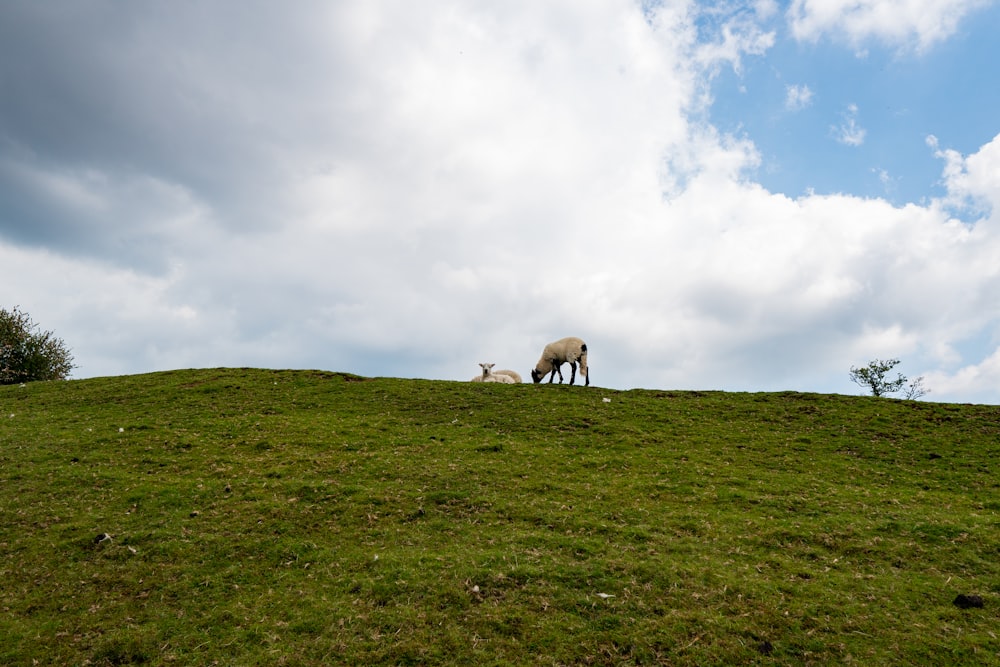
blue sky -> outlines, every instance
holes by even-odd
[[[143,3],[124,10],[114,0],[12,0],[0,4],[0,307],[18,306],[73,348],[79,378],[191,367],[248,366],[341,370],[360,374],[468,380],[484,361],[528,375],[545,343],[572,334],[588,341],[596,387],[863,392],[848,380],[848,369],[876,358],[899,358],[903,374],[924,377],[930,400],[1000,403],[1000,126],[998,81],[1000,2],[983,0],[538,1],[401,3],[388,0],[220,1],[207,4]]]
[[[811,189],[818,193],[848,193],[866,197],[882,197],[898,205],[942,195],[941,163],[925,140],[933,134],[942,145],[968,155],[996,136],[1000,86],[988,75],[998,54],[994,36],[1000,31],[1000,7],[995,5],[973,11],[947,40],[915,52],[912,45],[866,38],[857,50],[833,34],[811,42],[796,41],[782,15],[767,24],[775,32],[775,45],[764,54],[745,56],[738,67],[722,70],[711,86],[714,100],[709,113],[712,122],[722,131],[750,137],[760,153],[762,162],[753,177],[770,190],[797,197]],[[857,142],[848,143],[845,132]]]
[[[947,195],[942,173],[944,162],[937,149],[946,147],[965,155],[976,151],[997,135],[1000,88],[989,74],[998,55],[995,38],[1000,25],[1000,8],[996,5],[976,8],[947,39],[919,49],[910,41],[881,40],[871,36],[849,45],[843,34],[833,33],[812,41],[796,41],[783,15],[770,23],[776,41],[765,53],[745,56],[736,67],[722,70],[712,83],[712,102],[707,115],[718,130],[750,139],[760,155],[760,163],[752,172],[752,179],[774,193],[797,197],[810,192],[882,199],[898,207],[912,203],[924,204]],[[987,354],[996,346],[996,333],[983,332],[958,344],[959,349],[972,356]],[[983,210],[952,207],[948,212],[973,225],[982,215]]]

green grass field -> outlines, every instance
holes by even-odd
[[[0,665],[327,665],[331,664],[620,665],[1000,665],[1000,408],[800,393],[677,392],[368,378],[324,372],[214,369],[0,387]],[[983,606],[963,609],[953,603],[958,594],[979,596]]]

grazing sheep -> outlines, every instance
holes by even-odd
[[[482,370],[482,376],[478,378],[473,378],[472,381],[513,384],[521,382],[521,378],[515,371],[504,370],[493,372],[492,368],[496,365],[492,363],[480,363]]]
[[[563,378],[560,367],[564,363],[571,363],[571,378],[569,384],[574,385],[577,361],[580,366],[580,374],[586,378],[585,386],[589,386],[588,351],[586,343],[582,339],[575,337],[568,337],[546,345],[539,360],[531,373],[532,381],[537,384],[544,378],[546,374],[550,374],[549,383],[553,381],[554,377],[558,372],[562,384]]]

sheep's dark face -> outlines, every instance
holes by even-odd
[[[540,383],[544,376],[544,374],[539,372],[536,368],[531,371],[531,376],[534,383]]]

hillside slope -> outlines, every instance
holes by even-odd
[[[1000,408],[795,393],[676,392],[367,378],[326,372],[208,369],[0,388],[0,664],[54,664],[672,664],[1000,664],[1000,480]]]

